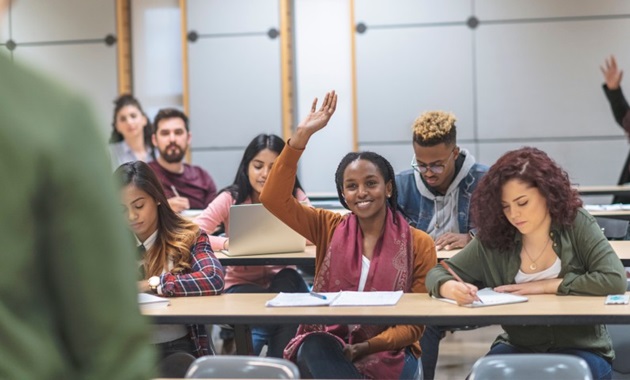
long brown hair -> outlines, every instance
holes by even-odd
[[[114,177],[121,187],[132,185],[145,192],[155,200],[158,205],[158,232],[156,240],[152,247],[147,251],[144,257],[144,267],[145,277],[158,276],[167,268],[169,260],[173,262],[171,273],[178,274],[190,271],[192,258],[190,249],[195,242],[199,234],[199,226],[181,217],[171,209],[159,180],[151,168],[145,163],[140,160],[123,164],[114,173]]]

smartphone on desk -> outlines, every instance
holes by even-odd
[[[628,304],[630,300],[630,295],[620,294],[618,295],[609,295],[606,297],[605,304],[607,305]]]

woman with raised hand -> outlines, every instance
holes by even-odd
[[[316,272],[313,290],[320,292],[357,291],[385,291],[426,292],[424,281],[426,274],[437,262],[434,243],[426,233],[409,226],[402,214],[397,211],[397,192],[393,169],[387,160],[373,152],[348,153],[341,161],[334,177],[341,204],[352,212],[344,215],[331,211],[304,206],[291,196],[291,184],[295,178],[298,160],[312,135],[326,126],[336,108],[337,96],[334,91],[327,93],[319,110],[315,99],[310,113],[299,125],[274,165],[261,196],[262,203],[277,217],[316,245]],[[411,379],[417,376],[420,348],[418,342],[424,327],[419,325],[301,325],[296,336],[285,349],[285,357],[295,361],[304,377],[321,378],[364,378]]]
[[[272,134],[260,134],[250,142],[244,152],[233,183],[221,192],[194,221],[206,231],[214,231],[222,225],[225,230],[225,236],[210,236],[213,250],[229,249],[229,233],[230,229],[229,210],[232,205],[260,203],[260,194],[266,184],[268,175],[278,156],[285,146],[284,140]],[[308,292],[308,287],[294,266],[268,265],[266,266],[231,266],[226,268],[225,285],[226,293],[267,293],[290,292]],[[285,346],[295,334],[298,325],[263,325],[252,327],[252,337],[254,353],[258,355],[267,344],[267,356],[282,357]],[[309,203],[307,198],[298,181],[296,177],[290,184],[292,197],[299,202]]]
[[[138,100],[130,94],[122,94],[114,102],[115,105],[112,124],[112,130],[109,143],[110,155],[113,169],[127,162],[138,161],[151,162],[155,157],[154,148],[152,144],[152,127]]]
[[[222,266],[213,253],[208,235],[195,224],[181,217],[170,208],[160,182],[150,167],[145,162],[135,161],[123,164],[115,171],[114,176],[121,188],[121,203],[128,220],[129,226],[136,238],[139,252],[139,267],[141,274],[138,286],[140,292],[149,292],[168,297],[218,295],[224,290],[224,275]],[[163,358],[173,353],[183,351],[197,357],[211,353],[207,334],[204,325],[155,325],[152,340],[158,346]]]
[[[441,266],[432,269],[427,278],[427,286],[431,294],[455,300],[460,305],[472,303],[478,287],[492,287],[496,291],[523,295],[534,294],[585,295],[601,296],[626,292],[626,278],[623,266],[593,217],[581,207],[582,203],[576,190],[572,187],[567,173],[542,151],[531,146],[504,153],[481,180],[472,198],[471,213],[478,230],[475,238],[457,254],[446,262],[465,283],[458,282]],[[605,326],[596,324],[581,326],[503,326],[505,332],[496,339],[488,355],[515,353],[563,353],[578,356],[585,359],[596,379],[609,379],[611,375],[611,362],[614,357],[611,341]]]

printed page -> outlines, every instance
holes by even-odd
[[[401,291],[370,291],[366,292],[350,291],[343,291],[331,304],[331,306],[395,306],[402,296],[403,292]]]
[[[283,293],[281,292],[272,299],[266,302],[266,307],[287,307],[310,306],[328,306],[335,300],[339,293],[317,293],[326,297],[325,299],[314,296],[309,293]]]

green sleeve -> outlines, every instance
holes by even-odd
[[[446,260],[450,268],[462,278],[465,282],[478,285],[484,283],[483,271],[483,263],[485,263],[483,246],[480,244],[478,239],[475,238],[470,242],[458,253],[451,258]],[[431,295],[440,296],[439,289],[441,285],[450,280],[454,280],[450,273],[439,264],[428,272],[426,283],[427,283],[427,289]]]
[[[625,293],[627,282],[624,268],[619,258],[605,237],[595,219],[589,215],[584,215],[581,210],[576,218],[574,236],[576,242],[573,246],[575,253],[582,262],[583,268],[571,268],[565,273],[561,284],[558,288],[558,294],[589,295],[603,295]]]
[[[43,240],[46,246],[41,258],[46,269],[48,290],[58,321],[60,333],[67,349],[68,362],[75,363],[76,379],[138,379],[150,377],[155,363],[155,354],[148,340],[149,334],[147,322],[139,313],[133,247],[114,186],[105,148],[89,109],[80,101],[72,99],[65,109],[60,110],[49,127],[62,129],[62,133],[54,133],[50,151],[41,153],[42,193]]]

